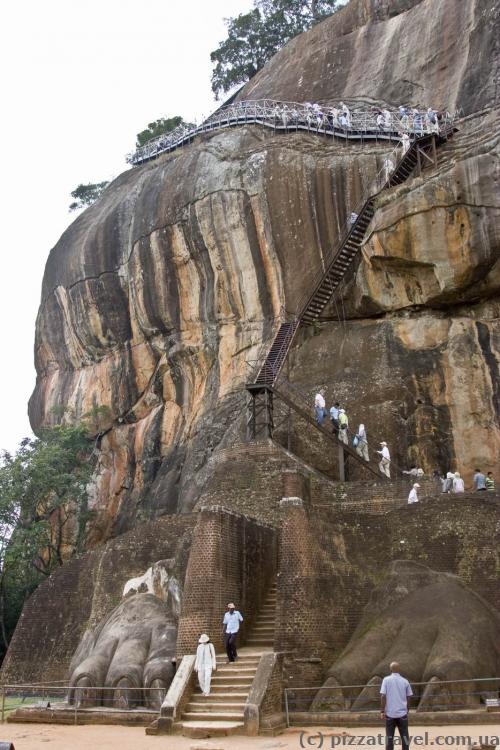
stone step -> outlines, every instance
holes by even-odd
[[[220,687],[222,687],[227,690],[228,687],[233,687],[237,688],[242,687],[250,687],[253,681],[253,677],[219,677],[213,676],[212,679],[211,684],[214,689]]]
[[[211,697],[213,697],[213,694],[222,694],[227,696],[228,694],[237,695],[244,693],[248,696],[248,695],[252,682],[241,685],[240,684],[234,685],[231,683],[218,684],[214,684],[212,679],[211,688]]]
[[[208,696],[204,696],[199,690],[193,693],[192,699],[201,702],[229,702],[233,701],[245,703],[248,696],[248,692],[241,691],[235,692],[228,692],[212,693]]]
[[[211,722],[195,721],[181,721],[178,728],[174,728],[184,736],[198,739],[208,737],[220,737],[243,733],[245,723],[236,721],[215,721]]]
[[[256,639],[249,642],[253,644],[253,645],[266,646],[272,647],[274,644],[274,640],[272,639]]]
[[[231,664],[226,664],[222,667],[217,667],[216,671],[212,673],[212,678],[219,674],[223,677],[227,677],[230,675],[238,675],[241,677],[253,677],[257,670],[257,664],[248,667],[246,666],[242,666],[239,661],[234,662]]]
[[[210,712],[214,711],[219,712],[230,712],[234,711],[243,714],[244,711],[245,701],[240,702],[216,701],[209,702],[210,696],[201,696],[205,700],[193,700],[187,704],[186,709],[187,713],[203,711]]]
[[[203,711],[195,711],[193,712],[185,712],[182,716],[182,721],[235,721],[242,720],[244,716],[243,711],[230,711],[226,712],[220,711],[215,712]]]

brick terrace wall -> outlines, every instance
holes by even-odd
[[[223,649],[222,620],[228,601],[234,601],[244,618],[239,639],[240,644],[244,643],[246,633],[251,629],[254,618],[260,607],[269,584],[274,578],[276,570],[277,544],[275,529],[222,507],[201,507],[198,517],[186,577],[177,639],[177,658],[195,651],[200,633],[208,632],[218,652]]]
[[[42,681],[67,680],[70,661],[87,627],[94,627],[121,601],[124,584],[131,578],[142,574],[156,560],[176,558],[175,573],[182,585],[185,573],[192,531],[196,520],[193,515],[163,517],[143,525],[64,565],[39,586],[26,603],[9,647],[1,672],[1,681],[12,683]]]
[[[494,606],[500,610],[500,502],[496,496],[477,493],[471,496],[440,495],[410,506],[406,504],[387,513],[359,512],[331,502],[330,507],[283,507],[278,574],[278,629],[275,645],[276,650],[292,651],[285,660],[285,680],[288,687],[321,684],[328,668],[348,642],[355,629],[372,590],[383,578],[392,560],[409,559],[456,575]]]

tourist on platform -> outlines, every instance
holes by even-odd
[[[455,472],[453,480],[452,489],[453,493],[457,494],[459,493],[463,493],[465,490],[464,482],[462,478],[461,477],[459,472]]]
[[[380,111],[377,115],[376,119],[376,123],[379,130],[384,130],[384,122],[385,124],[384,116]]]
[[[336,107],[332,107],[331,109],[332,127],[336,129],[339,125],[339,119],[340,110]]]
[[[392,116],[391,112],[387,109],[385,109],[384,111],[383,109],[384,122],[385,128],[389,130],[392,128]]]
[[[349,126],[349,122],[347,117],[344,112],[341,112],[339,118],[339,123],[341,128],[346,130]]]
[[[399,112],[401,124],[404,129],[408,129],[409,120],[408,111],[405,106],[401,105],[400,107],[399,105]]]
[[[326,404],[324,396],[325,392],[325,388],[321,388],[315,396],[315,404],[314,402],[316,420],[317,424],[322,425],[323,422],[326,415]]]
[[[228,662],[234,662],[237,658],[236,640],[240,625],[243,620],[241,613],[235,609],[235,604],[231,601],[227,606],[227,611],[224,616],[223,625],[224,638]]]
[[[451,472],[447,472],[446,477],[443,479],[442,490],[443,493],[449,493],[452,491],[453,487],[453,481],[455,477],[455,475]]]
[[[347,127],[351,127],[351,114],[349,109],[347,105],[342,102],[341,101],[340,106],[340,107],[345,118],[346,119]]]
[[[416,483],[414,483],[408,497],[408,504],[412,504],[418,502],[419,500],[418,496],[417,491],[420,487],[420,484]]]
[[[413,109],[412,113],[413,117],[413,125],[415,132],[420,133],[420,135],[423,131],[423,122],[422,117],[418,109]]]
[[[389,179],[394,169],[394,164],[392,160],[388,157],[383,161],[384,173],[386,183]]]
[[[484,474],[480,469],[476,468],[473,480],[474,484],[475,491],[486,491],[486,478]]]
[[[195,664],[194,668],[198,675],[198,679],[203,695],[208,696],[210,693],[211,678],[212,672],[216,670],[216,657],[214,647],[207,634],[202,634],[199,639],[196,654]]]
[[[400,675],[400,668],[398,662],[392,662],[390,665],[391,675],[384,677],[380,688],[381,702],[381,718],[386,720],[386,750],[393,750],[395,729],[398,728],[399,733],[403,750],[409,750],[408,709],[408,698],[414,694],[408,681]]]
[[[339,411],[339,415],[338,419],[339,425],[339,435],[338,433],[339,438],[344,444],[348,445],[348,418],[346,413],[344,409],[340,407]]]
[[[367,435],[366,430],[364,424],[360,424],[356,436],[357,440],[356,449],[357,454],[366,461],[369,462],[369,453],[368,448]]]
[[[375,451],[381,455],[381,459],[378,465],[381,472],[383,474],[388,478],[390,478],[390,464],[391,460],[390,457],[390,453],[386,442],[382,440],[381,445],[383,450]]]
[[[486,487],[487,491],[491,491],[491,492],[495,491],[495,484],[492,472],[491,471],[487,473],[486,480]]]
[[[336,402],[330,409],[330,419],[332,423],[332,431],[337,434],[339,430],[339,417],[340,403]]]

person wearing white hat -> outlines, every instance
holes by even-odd
[[[418,496],[417,491],[420,487],[419,483],[414,483],[408,497],[408,504],[410,504],[418,502],[419,500]]]
[[[212,671],[216,671],[216,657],[214,647],[207,634],[202,634],[199,638],[194,669],[198,674],[198,679],[203,695],[208,696],[210,693],[211,677]]]
[[[381,441],[382,450],[376,452],[381,455],[381,459],[378,465],[381,472],[383,474],[388,478],[390,478],[390,455],[389,450],[385,441]]]

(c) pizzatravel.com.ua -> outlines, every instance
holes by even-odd
[[[318,732],[311,733],[302,731],[299,738],[301,748],[323,748],[327,750],[331,748],[341,748],[350,746],[367,747],[386,747],[386,733],[381,733],[370,735],[329,735]],[[440,735],[430,736],[428,732],[420,734],[409,734],[409,744],[418,747],[459,747],[468,748],[473,745],[500,747],[500,735]],[[402,747],[401,739],[397,734],[394,739],[394,747]]]

